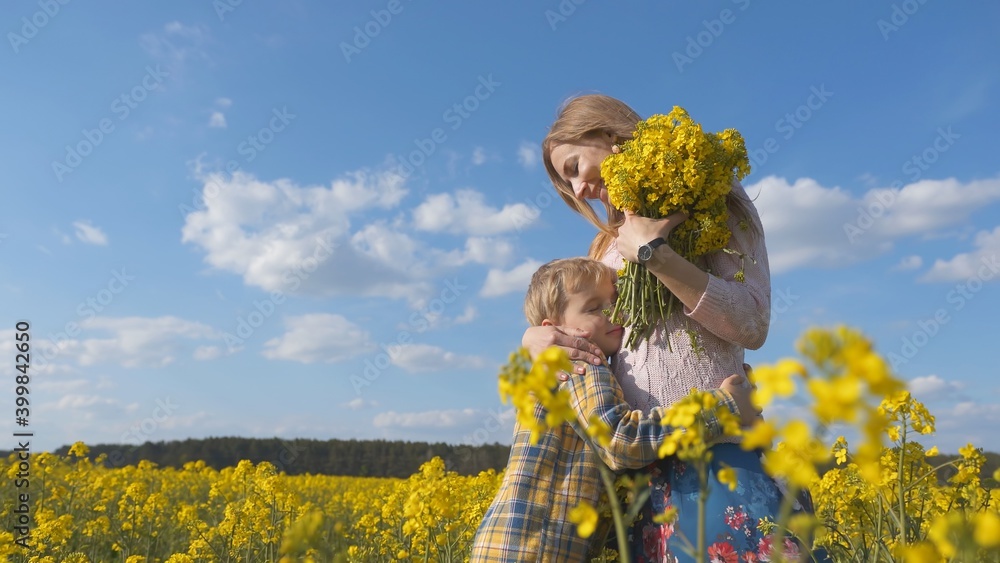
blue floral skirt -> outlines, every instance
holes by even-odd
[[[713,459],[709,467],[708,483],[710,491],[706,505],[706,560],[710,562],[735,563],[757,563],[771,560],[774,537],[761,533],[757,525],[761,518],[767,517],[776,522],[784,495],[775,481],[764,472],[758,451],[745,451],[737,444],[719,444],[712,447]],[[694,561],[683,547],[697,547],[699,482],[697,470],[673,458],[666,458],[642,470],[650,475],[651,495],[628,532],[632,560],[638,563],[683,562]],[[718,480],[718,471],[726,466],[732,467],[736,475],[736,488],[732,491]],[[799,553],[802,560],[812,560],[792,539],[784,538],[785,554],[791,561]],[[653,518],[671,508],[677,509],[677,517],[673,523],[657,524]],[[827,561],[825,554],[813,553],[817,561]],[[812,510],[800,502],[797,510]]]

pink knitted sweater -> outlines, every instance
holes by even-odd
[[[763,345],[769,329],[771,292],[769,269],[764,238],[739,227],[738,220],[730,216],[729,225],[733,234],[727,247],[747,255],[743,265],[745,282],[734,281],[734,275],[740,268],[740,256],[721,252],[713,254],[703,265],[710,271],[708,287],[694,310],[684,307],[683,313],[677,312],[655,331],[648,341],[640,342],[635,350],[622,349],[612,360],[612,370],[623,388],[625,398],[632,407],[647,412],[654,407],[670,405],[687,395],[692,387],[704,390],[718,388],[722,381],[731,374],[742,373],[745,349],[756,349]],[[624,259],[613,242],[601,261],[617,270],[623,266]],[[703,351],[696,353],[687,332],[689,328],[695,332]],[[758,213],[754,209],[749,219],[762,232]],[[742,187],[733,187],[746,197]]]

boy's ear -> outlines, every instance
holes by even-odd
[[[558,324],[547,318],[542,320],[541,326],[555,326]]]

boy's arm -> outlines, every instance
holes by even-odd
[[[601,459],[614,471],[641,468],[658,459],[659,446],[674,429],[660,423],[667,410],[659,407],[646,414],[639,410],[634,410],[626,402],[621,388],[607,366],[588,365],[584,376],[572,376],[567,384],[571,397],[571,404],[581,430],[586,433],[592,415],[597,417],[611,428],[611,442],[606,446],[602,446],[594,439],[589,441],[594,444]],[[721,425],[713,412],[703,412],[707,427],[707,440],[713,440],[722,434]],[[731,396],[720,388],[712,391],[716,398],[738,416],[738,410]]]

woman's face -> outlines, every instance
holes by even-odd
[[[554,146],[551,151],[550,156],[553,166],[561,178],[572,186],[573,192],[578,199],[585,200],[600,199],[603,203],[608,203],[608,194],[600,173],[601,163],[611,152],[611,141],[605,137],[591,137],[572,144],[562,144]]]

